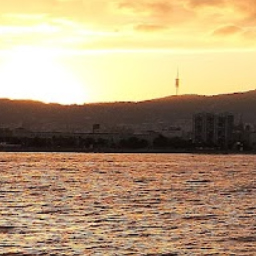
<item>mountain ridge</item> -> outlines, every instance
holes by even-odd
[[[81,131],[89,131],[94,123],[98,123],[106,127],[125,126],[140,126],[143,124],[151,124],[164,123],[167,125],[173,125],[190,124],[194,113],[201,112],[213,112],[217,113],[224,112],[229,112],[234,114],[236,118],[242,117],[245,122],[253,123],[256,122],[256,89],[251,91],[228,94],[212,95],[211,96],[191,94],[193,95],[168,96],[161,98],[136,102],[119,102],[97,103],[89,103],[82,105],[72,104],[74,105],[63,105],[56,103],[43,103],[39,101],[29,100],[22,100],[0,99],[0,127],[11,128],[22,127],[35,130],[52,131],[62,131],[66,130]]]

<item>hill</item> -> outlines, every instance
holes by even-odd
[[[191,95],[171,96],[163,98],[137,102],[96,103],[81,105],[70,105],[46,104],[35,101],[18,100],[0,99],[0,127],[8,127],[13,128],[22,127],[35,130],[62,131],[68,130],[79,131],[89,131],[94,123],[98,123],[105,127],[126,126],[139,126],[145,124],[158,124],[162,123],[169,124],[190,124],[194,113],[199,112],[213,112],[217,113],[224,112],[230,112],[234,114],[237,119],[243,117],[244,122],[254,123],[256,120],[256,90],[248,92],[210,96]]]

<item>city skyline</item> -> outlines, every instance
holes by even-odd
[[[31,0],[21,1],[15,0],[1,1],[0,13],[0,34],[2,39],[0,43],[0,98],[29,99],[65,104],[99,102],[128,101],[138,101],[163,97],[176,94],[177,67],[179,67],[179,94],[189,94],[212,95],[248,91],[256,88],[256,77],[251,70],[256,64],[256,24],[254,18],[256,4],[253,0],[240,1],[222,0],[208,1],[184,0],[178,1],[168,0],[139,0],[135,1],[117,0],[84,0]]]

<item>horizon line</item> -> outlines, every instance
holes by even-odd
[[[129,100],[105,101],[85,102],[81,104],[80,103],[76,103],[64,104],[57,102],[45,102],[40,100],[34,99],[29,99],[23,98],[25,99],[13,98],[9,98],[5,97],[0,99],[1,100],[20,101],[24,101],[44,104],[49,105],[53,104],[51,105],[71,106],[81,106],[88,105],[105,104],[109,104],[128,103],[140,103],[158,100],[161,100],[171,98],[180,98],[188,96],[208,97],[212,97],[239,94],[243,94],[251,92],[256,91],[256,89],[251,89],[253,90],[239,91],[226,93],[212,94],[192,94],[194,93],[187,94],[183,94],[175,95],[175,94],[163,96],[164,97],[153,98],[141,100],[135,101],[137,100]]]

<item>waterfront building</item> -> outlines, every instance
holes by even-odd
[[[214,145],[214,133],[215,115],[211,113],[198,113],[194,115],[193,121],[193,125],[194,141],[196,144],[204,146],[208,146],[210,147]]]
[[[234,116],[232,114],[226,113],[217,114],[211,113],[198,113],[194,115],[193,121],[193,125],[194,143],[206,147],[214,147],[227,148],[231,148],[233,143]]]

